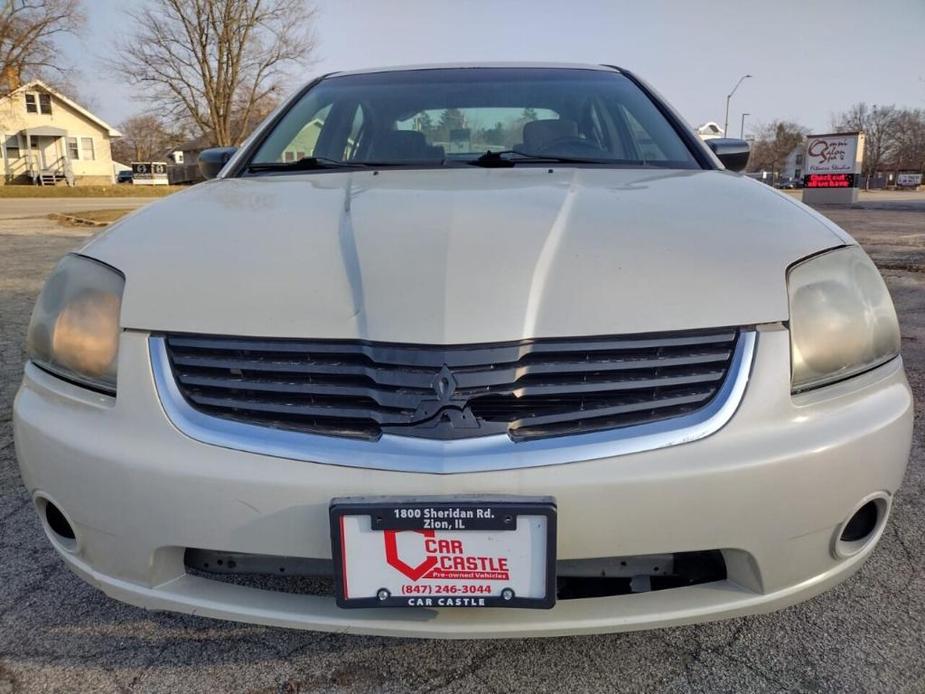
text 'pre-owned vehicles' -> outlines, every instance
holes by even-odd
[[[237,150],[206,150],[199,163],[211,180],[134,213],[59,262],[38,300],[29,330],[29,359],[14,409],[15,442],[22,474],[50,541],[74,572],[115,598],[141,606],[271,625],[398,636],[482,638],[605,632],[681,624],[772,610],[809,598],[851,575],[871,553],[884,528],[910,452],[913,404],[902,366],[897,316],[882,278],[864,251],[838,226],[774,189],[740,175],[749,147],[736,139],[701,140],[657,94],[625,69],[582,65],[482,65],[397,68],[326,75],[291,97]]]

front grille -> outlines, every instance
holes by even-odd
[[[727,376],[740,332],[734,329],[618,337],[532,340],[511,343],[457,346],[407,345],[353,341],[272,339],[174,334],[165,336],[168,357],[178,389],[193,408],[210,415],[280,429],[374,440],[384,433],[444,440],[506,433],[515,441],[605,430],[653,422],[689,414],[705,406],[716,395]]]

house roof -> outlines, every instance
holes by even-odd
[[[33,80],[2,96],[11,96],[20,92],[33,90],[39,88],[53,95],[71,108],[90,120],[96,123],[106,130],[110,137],[121,137],[122,133],[117,130],[101,119],[69,98],[40,80]]]

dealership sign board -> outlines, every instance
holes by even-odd
[[[167,166],[166,162],[132,162],[133,182],[136,185],[167,185],[168,181]]]
[[[899,173],[896,178],[896,186],[906,188],[910,187],[915,188],[922,184],[922,173]]]
[[[811,135],[807,138],[804,160],[803,200],[809,202],[851,204],[857,200],[857,190],[859,183],[864,144],[864,133],[838,133],[840,134]]]

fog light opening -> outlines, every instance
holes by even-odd
[[[863,505],[848,521],[841,533],[840,541],[845,542],[855,542],[863,539],[867,537],[872,533],[876,526],[878,516],[878,512],[876,502],[870,501]]]
[[[76,536],[71,526],[58,507],[50,502],[46,504],[45,513],[46,519],[52,531],[58,535],[68,540],[75,540]]]
[[[49,538],[62,549],[69,552],[75,552],[78,547],[77,537],[73,526],[64,513],[56,504],[49,499],[44,497],[36,498],[36,504]]]
[[[837,528],[834,540],[834,553],[836,557],[846,558],[856,554],[878,538],[885,523],[889,508],[889,501],[887,496],[883,494],[877,494],[863,500],[841,525]]]

